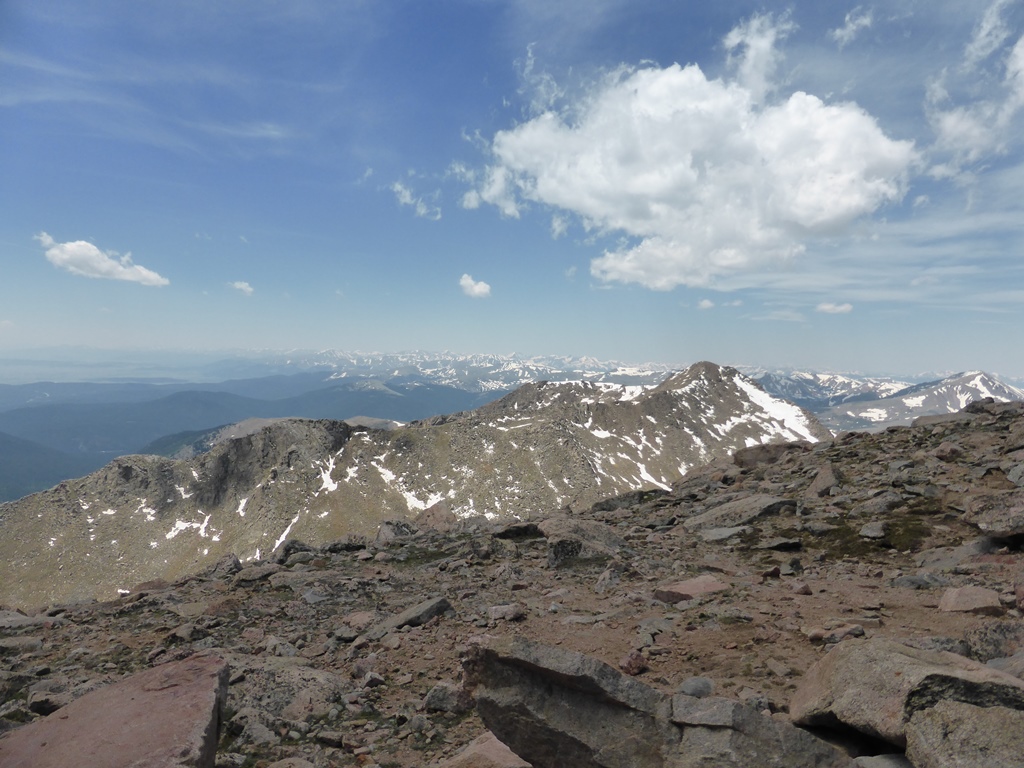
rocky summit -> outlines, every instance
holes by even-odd
[[[316,545],[289,537],[268,556],[243,563],[229,553],[190,576],[139,584],[117,599],[0,610],[0,765],[46,765],[66,742],[118,744],[131,697],[196,697],[184,728],[195,737],[168,765],[232,768],[306,768],[310,766],[607,768],[968,766],[986,768],[1021,765],[1024,710],[1024,404],[988,402],[878,433],[845,433],[831,440],[751,445],[690,470],[665,488],[619,494],[579,508],[547,508],[520,519],[475,517],[384,520],[373,533]],[[165,710],[157,704],[131,730],[157,752]],[[35,735],[59,728],[59,742]]]
[[[229,553],[251,563],[275,555],[289,537],[319,546],[349,535],[374,535],[380,522],[391,519],[453,521],[475,517],[525,519],[562,509],[581,510],[608,496],[647,489],[666,490],[688,470],[743,447],[775,441],[815,440],[831,436],[810,414],[769,395],[735,370],[701,362],[653,387],[582,382],[531,383],[482,408],[384,430],[354,427],[342,422],[285,420],[221,443],[200,456],[180,461],[151,456],[124,456],[94,474],[0,507],[0,601],[22,606],[115,595],[149,579],[174,579],[207,567]]]

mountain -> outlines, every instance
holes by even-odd
[[[0,499],[15,499],[45,488],[51,487],[65,478],[79,476],[97,469],[105,462],[93,460],[89,457],[64,453],[5,433],[0,433]]]
[[[0,601],[62,600],[105,593],[154,577],[174,577],[200,569],[229,551],[251,561],[274,551],[290,536],[319,543],[354,533],[371,533],[383,520],[428,514],[467,518],[529,517],[567,507],[576,509],[613,495],[646,489],[666,489],[691,468],[745,447],[773,441],[819,440],[830,435],[809,413],[770,396],[734,369],[701,362],[651,388],[582,382],[529,384],[479,409],[429,419],[386,431],[352,427],[340,421],[278,421],[262,430],[217,444],[209,452],[181,462],[152,456],[124,456],[91,475],[0,507],[0,584],[6,585]],[[61,572],[66,578],[36,593],[39,582],[25,575]]]
[[[941,380],[909,386],[887,397],[858,401],[854,404],[838,405],[828,409],[815,411],[818,418],[833,431],[874,430],[896,425],[907,425],[919,417],[955,413],[970,403],[990,398],[997,402],[1024,401],[1024,391],[1001,381],[985,372],[974,371],[954,375]]]
[[[884,377],[856,377],[848,375],[796,371],[788,373],[765,373],[755,378],[767,392],[812,411],[817,412],[844,403],[872,400],[889,396],[912,385],[906,382]]]

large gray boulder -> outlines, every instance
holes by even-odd
[[[479,715],[494,735],[535,768],[757,768],[838,768],[852,765],[849,758],[807,732],[765,716],[737,702],[719,697],[697,698],[680,694],[670,697],[596,659],[515,637],[473,646],[464,663],[467,687],[473,690]]]
[[[907,746],[906,725],[916,712],[933,707],[941,700],[951,700],[984,706],[1000,706],[1020,710],[1024,709],[1024,681],[954,653],[915,649],[888,639],[876,638],[867,640],[852,640],[839,644],[806,672],[790,703],[790,714],[795,723],[810,726],[847,727],[902,747]]]

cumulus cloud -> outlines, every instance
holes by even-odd
[[[236,281],[228,283],[229,287],[239,291],[247,296],[251,296],[254,292],[254,288],[246,281]]]
[[[94,245],[85,241],[57,242],[45,231],[34,237],[46,250],[45,255],[48,261],[60,268],[80,276],[128,281],[150,286],[159,286],[168,285],[170,281],[152,270],[133,263],[130,252],[122,255],[112,251],[102,251]]]
[[[858,7],[846,14],[843,26],[830,32],[830,36],[837,42],[840,49],[854,40],[862,30],[870,28],[873,22],[873,16],[871,10],[864,11]]]
[[[853,308],[852,304],[846,303],[838,304],[830,302],[823,302],[817,305],[816,310],[817,312],[829,314],[846,314],[851,312]]]
[[[488,146],[492,162],[478,174],[462,205],[472,208],[487,202],[508,217],[518,217],[524,207],[537,203],[563,214],[574,214],[589,231],[620,237],[620,244],[592,262],[591,273],[601,281],[633,283],[664,291],[680,285],[707,286],[723,275],[789,261],[803,252],[807,238],[840,234],[852,222],[904,197],[909,170],[919,158],[912,142],[889,139],[872,116],[854,103],[828,103],[802,91],[774,100],[774,73],[781,59],[776,47],[793,26],[787,20],[760,15],[730,32],[725,41],[733,74],[727,79],[709,79],[697,65],[622,67],[610,73],[563,111],[548,110],[512,128],[498,132]]]
[[[713,308],[715,304],[712,300],[706,299],[701,299],[698,304],[698,309],[705,310]]]
[[[468,274],[463,274],[459,280],[459,284],[464,294],[472,298],[485,298],[490,296],[491,288],[488,283],[481,281],[476,281]]]
[[[436,221],[441,219],[441,209],[428,198],[415,195],[409,187],[400,182],[394,182],[390,188],[400,205],[412,207],[417,217],[425,218]]]

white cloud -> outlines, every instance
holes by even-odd
[[[239,291],[247,296],[251,296],[254,292],[254,288],[246,281],[236,281],[228,283],[228,286]]]
[[[983,164],[993,156],[1005,154],[1020,134],[1019,116],[1024,106],[1024,36],[1010,46],[1008,29],[1002,20],[1001,13],[1008,3],[997,0],[986,11],[964,53],[963,67],[956,70],[945,69],[940,76],[928,84],[925,106],[928,118],[936,135],[933,151],[935,161],[930,171],[935,178],[972,178],[968,166]],[[980,65],[990,59],[987,68]]]
[[[463,274],[459,281],[459,284],[464,294],[473,298],[485,298],[490,296],[491,288],[488,283],[481,281],[476,281],[468,274]]]
[[[416,216],[436,221],[441,219],[441,209],[430,200],[436,199],[436,194],[427,198],[420,196],[416,196],[410,188],[401,182],[394,182],[390,188],[400,205],[413,207]]]
[[[970,68],[975,66],[1000,48],[1009,37],[1010,32],[1002,17],[1003,11],[1015,1],[1013,0],[994,0],[986,10],[977,26],[971,39],[965,48],[964,57],[965,66]]]
[[[725,40],[736,74],[734,79],[708,79],[698,66],[618,68],[563,112],[548,111],[494,136],[490,144],[491,164],[478,175],[473,189],[462,199],[465,208],[490,203],[506,216],[518,217],[522,208],[533,203],[549,206],[558,214],[576,214],[586,228],[600,234],[626,236],[618,246],[592,262],[591,273],[600,280],[639,284],[664,291],[680,285],[707,286],[720,276],[789,261],[803,252],[807,238],[840,234],[852,222],[902,198],[917,154],[911,142],[890,140],[870,114],[851,102],[830,104],[802,91],[780,100],[768,101],[779,56],[774,47],[793,25],[761,15],[732,31]]]
[[[150,286],[159,286],[168,285],[170,281],[153,271],[133,263],[130,252],[122,255],[112,251],[104,252],[91,243],[84,241],[73,241],[59,244],[45,231],[34,237],[46,250],[45,257],[54,265],[80,276],[128,281]]]
[[[846,14],[843,27],[832,30],[829,34],[838,44],[840,49],[854,40],[862,30],[870,28],[873,22],[873,15],[871,10],[863,11],[859,6]]]
[[[817,305],[816,310],[817,312],[829,314],[846,314],[852,312],[853,306],[848,303],[838,304],[830,302],[823,302]]]
[[[710,309],[714,307],[715,303],[708,299],[703,299],[699,301],[698,306],[699,309],[704,310]]]

